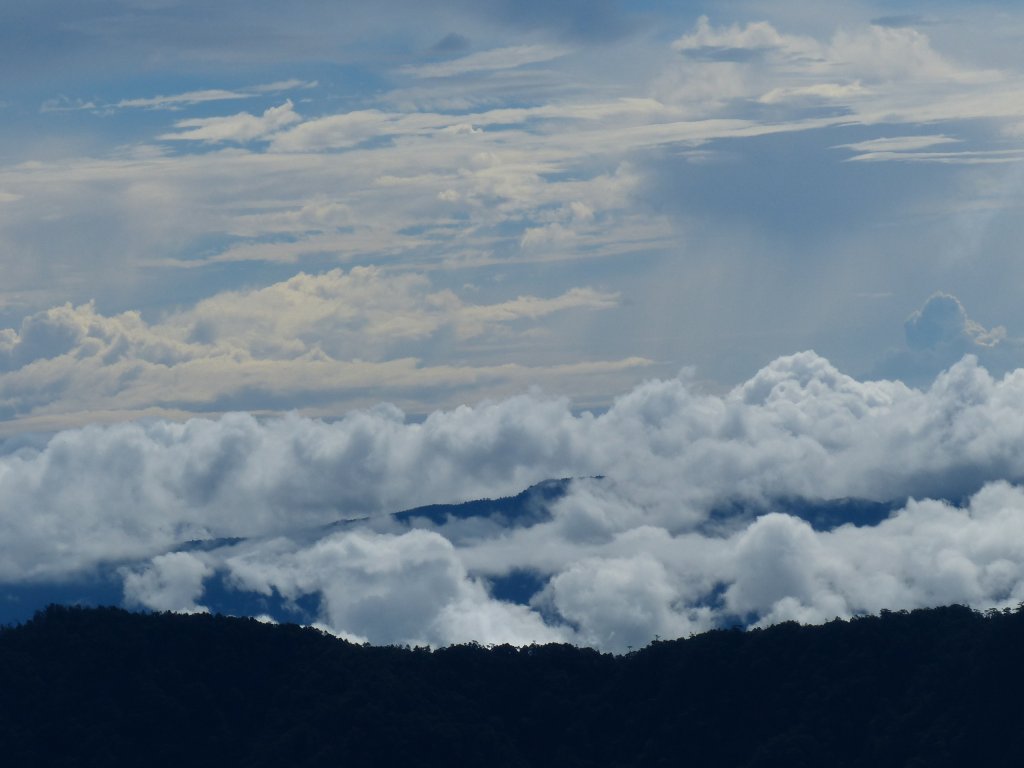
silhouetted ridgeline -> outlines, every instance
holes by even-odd
[[[357,646],[308,629],[202,615],[141,615],[120,610],[50,607],[25,625],[0,631],[0,746],[6,766],[482,766],[716,766],[1020,766],[1024,760],[1024,611],[980,615],[961,606],[890,614],[810,628],[789,624],[752,632],[716,631],[686,640],[659,642],[623,658],[563,645],[485,648],[473,645],[436,650]]]

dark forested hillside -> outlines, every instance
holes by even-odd
[[[0,631],[0,745],[7,765],[456,766],[908,766],[1019,765],[1024,747],[1024,675],[1019,661],[1024,644],[1024,612],[979,614],[961,606],[890,614],[812,627],[787,624],[756,631],[717,631],[684,640],[660,642],[623,657],[563,645],[484,648],[473,644],[436,650],[357,646],[309,629],[204,615],[142,615],[119,610],[51,607],[26,624]]]

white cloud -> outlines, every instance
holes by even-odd
[[[913,28],[896,28],[874,25],[851,31],[839,29],[829,44],[828,59],[832,64],[852,70],[865,79],[875,81],[940,81],[970,83],[985,83],[1001,76],[996,72],[974,71],[958,66],[934,50],[927,35]]]
[[[814,61],[820,59],[821,47],[813,38],[782,34],[771,24],[765,21],[752,22],[742,26],[735,24],[725,27],[713,27],[707,16],[701,16],[692,32],[678,38],[671,47],[685,54],[699,53],[722,60],[747,58],[743,52],[777,52],[789,57]]]
[[[885,137],[847,144],[840,145],[836,148],[847,148],[859,153],[890,152],[905,152],[918,150],[951,143],[958,143],[959,139],[940,134],[938,135],[920,135],[889,137]]]
[[[535,641],[547,642],[565,639],[567,632],[547,627],[538,615],[524,607],[492,600],[481,583],[468,575],[450,542],[438,534],[415,530],[398,535],[357,532],[330,536],[306,548],[295,548],[271,553],[256,550],[231,557],[226,563],[235,587],[268,594],[274,589],[291,601],[309,594],[320,594],[322,609],[320,621],[328,628],[345,636],[370,636],[375,642],[440,645],[468,641],[524,644]]]
[[[203,579],[220,572],[237,588],[293,599],[319,594],[322,623],[336,632],[379,642],[493,641],[565,638],[615,649],[743,618],[765,622],[795,618],[812,622],[859,612],[957,601],[979,606],[1015,604],[1024,597],[1024,488],[1006,483],[1024,480],[1024,422],[1017,407],[1024,396],[1024,370],[997,380],[966,358],[921,391],[896,382],[853,380],[810,352],[776,360],[743,385],[723,395],[701,394],[683,380],[651,381],[620,397],[605,414],[574,414],[567,401],[525,396],[433,414],[421,423],[408,423],[394,407],[355,412],[332,424],[293,416],[261,422],[241,414],[177,424],[159,420],[67,431],[39,446],[23,445],[0,459],[0,580],[7,583],[75,576],[106,562],[142,561],[124,571],[126,598],[141,605],[200,609]],[[550,510],[513,528],[484,520],[428,524],[412,530],[380,514],[422,504],[506,495],[547,477],[596,476],[604,480],[578,480]],[[846,497],[898,501],[896,514],[876,525],[852,523],[818,531],[796,516],[800,504]],[[498,602],[488,591],[489,581],[521,569],[539,574],[545,585],[529,606]],[[164,556],[182,541],[250,536],[244,543]],[[324,529],[328,522],[365,515],[369,521]],[[968,499],[962,508],[937,499]]]
[[[270,93],[276,93],[291,90],[306,90],[314,88],[320,84],[316,81],[306,81],[293,78],[285,80],[251,86],[244,89],[246,92],[259,94]]]
[[[126,604],[133,607],[140,606],[154,610],[195,613],[208,611],[196,603],[203,591],[203,580],[212,575],[213,569],[197,557],[183,551],[156,556],[143,570],[124,570],[123,575],[124,597]]]
[[[1009,336],[1005,327],[998,326],[988,329],[969,317],[961,302],[954,295],[938,292],[928,298],[922,307],[907,318],[904,324],[906,348],[890,353],[878,366],[878,371],[886,375],[897,376],[911,383],[930,381],[935,375],[967,354],[976,356],[985,367],[998,374],[1013,370],[1018,366],[1024,353],[1024,341]]]
[[[714,26],[707,17],[701,17],[693,31],[677,39],[672,46],[681,54],[682,62],[659,77],[657,89],[665,101],[695,116],[708,117],[727,111],[744,111],[743,102],[751,99],[767,105],[789,105],[798,108],[806,101],[824,101],[850,110],[835,118],[835,124],[891,122],[922,123],[937,119],[977,116],[984,107],[967,105],[968,95],[986,91],[990,116],[1003,113],[1002,103],[1014,78],[1006,72],[976,69],[956,63],[935,49],[928,35],[914,28],[865,25],[838,29],[828,40],[784,33],[765,20],[744,25]]]
[[[445,78],[474,73],[517,68],[531,64],[544,62],[559,58],[571,52],[567,49],[545,45],[521,45],[483,51],[448,61],[403,68],[402,72],[418,78]]]
[[[159,137],[164,140],[181,141],[200,141],[209,143],[228,142],[243,143],[263,139],[302,119],[294,111],[292,102],[288,100],[277,107],[269,107],[260,117],[244,112],[229,117],[197,118],[178,121],[175,125],[177,132],[165,134]]]
[[[109,106],[116,108],[136,108],[177,110],[189,106],[207,103],[251,98],[260,94],[278,93],[283,91],[312,88],[318,84],[314,81],[305,81],[297,79],[289,79],[246,87],[234,90],[222,89],[203,89],[168,95],[123,99]],[[95,105],[84,105],[76,108],[84,109]]]
[[[177,94],[123,99],[117,102],[114,106],[122,108],[177,109],[187,105],[192,105],[210,102],[250,98],[252,94],[222,89],[205,89]]]
[[[137,265],[207,267],[228,262],[259,261],[323,265],[323,259],[383,263],[400,258],[453,269],[470,264],[631,256],[639,250],[665,254],[677,247],[686,222],[674,222],[641,194],[651,152],[688,150],[722,138],[738,139],[851,124],[909,123],[994,117],[1020,123],[1020,85],[1011,73],[996,74],[955,64],[915,30],[855,27],[822,39],[790,34],[768,22],[719,27],[705,20],[680,40],[678,56],[653,83],[624,82],[613,92],[577,81],[522,108],[519,98],[489,96],[462,108],[420,110],[389,91],[336,115],[331,104],[311,106],[319,116],[301,120],[289,101],[259,112],[189,117],[154,133],[176,146],[164,158],[123,154],[0,169],[1,188],[32,203],[5,211],[3,250],[13,290],[53,290],[53,303],[65,301],[81,282],[95,282],[96,292],[76,295],[79,302],[120,280],[122,291],[147,280]],[[988,153],[965,140],[956,152],[887,154],[878,149],[857,158],[973,163],[1018,162],[1021,153],[1003,148]],[[348,224],[302,230],[298,214],[327,200],[351,213]],[[153,102],[190,99],[303,87],[309,83],[285,81],[221,92],[215,89],[148,99]],[[595,218],[552,221],[550,213],[577,202],[590,208]],[[91,276],[74,280],[62,266],[71,258],[91,263]],[[260,151],[198,147],[225,142],[243,143]],[[281,227],[288,215],[297,219],[293,230]],[[479,165],[477,157],[493,158],[491,166]],[[831,110],[808,117],[808,108]],[[629,184],[618,174],[631,167]]]
[[[205,409],[217,401],[230,402],[239,397],[265,401],[270,408],[283,396],[293,405],[302,402],[302,391],[315,401],[337,402],[375,389],[378,398],[389,389],[398,399],[408,398],[417,388],[476,388],[493,384],[573,377],[645,365],[642,359],[554,366],[546,370],[507,363],[452,366],[421,359],[447,336],[500,345],[519,336],[519,326],[570,310],[608,310],[618,305],[619,295],[579,286],[552,297],[523,296],[491,304],[469,304],[450,290],[434,290],[426,276],[410,273],[388,274],[376,268],[355,267],[347,273],[339,269],[316,275],[300,274],[262,289],[220,293],[155,323],[146,323],[136,311],[109,317],[98,313],[93,304],[57,307],[26,317],[18,329],[0,329],[0,403],[11,417],[154,407]],[[418,358],[409,358],[405,346],[415,341]]]
[[[828,83],[819,83],[811,85],[774,88],[757,98],[759,102],[765,104],[778,104],[790,102],[809,101],[817,100],[846,102],[865,95],[868,91],[858,81],[844,84]]]
[[[572,563],[553,578],[535,602],[547,608],[577,628],[577,641],[601,648],[624,649],[633,646],[642,647],[659,635],[674,638],[710,628],[710,610],[697,608],[682,612],[672,609],[678,600],[678,592],[672,576],[664,565],[651,555],[640,554],[628,559],[611,557],[587,559]]]
[[[388,124],[392,118],[378,110],[361,110],[307,121],[283,133],[275,138],[271,145],[271,150],[288,152],[332,149],[350,147],[376,136],[389,133]]]

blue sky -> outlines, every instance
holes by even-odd
[[[806,620],[954,600],[985,607],[1023,600],[1021,428],[1024,204],[1024,14],[1015,3],[795,2],[330,2],[139,0],[42,0],[0,6],[0,590],[113,574],[127,605],[199,611],[208,580],[290,601],[319,594],[322,624],[344,635],[389,642],[566,639],[612,648],[703,628],[740,613],[755,621]],[[545,478],[598,476],[606,483],[576,482],[545,523],[522,530],[373,528],[309,538],[336,519],[516,492]],[[818,532],[777,506],[778,499],[853,497],[895,504],[886,523]],[[526,570],[543,586],[527,606],[495,599],[487,581]],[[711,531],[715,510],[739,497],[772,514]],[[238,539],[240,548],[180,549],[187,540]]]
[[[417,414],[534,387],[598,408],[639,381],[691,366],[712,390],[740,383],[778,355],[811,348],[856,376],[896,376],[920,385],[961,355],[905,349],[904,321],[938,291],[957,296],[972,323],[1006,330],[992,346],[968,345],[997,369],[1013,367],[1024,318],[1017,297],[1024,87],[1017,45],[1023,21],[1013,5],[853,3],[825,10],[798,3],[440,3],[304,3],[299,8],[272,3],[112,2],[18,4],[5,9],[0,174],[1,316],[9,358],[0,377],[8,432],[140,415],[289,410],[333,416],[383,399]],[[947,344],[962,353],[961,328]]]

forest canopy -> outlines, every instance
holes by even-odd
[[[811,627],[788,623],[759,630],[718,630],[617,655],[561,644],[487,647],[473,643],[436,649],[355,645],[310,628],[209,615],[141,614],[114,608],[50,607],[25,624],[0,630],[0,737],[11,765],[39,765],[322,765],[653,766],[884,765],[1011,765],[1024,740],[1024,712],[1012,692],[1020,689],[1024,611],[981,613],[959,606],[883,614]]]

